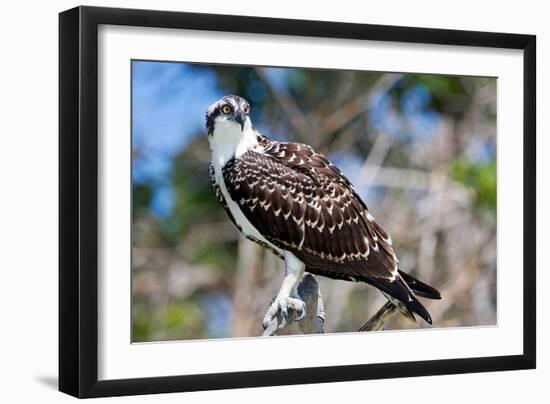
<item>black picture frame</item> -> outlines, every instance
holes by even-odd
[[[78,7],[59,14],[59,286],[59,390],[77,397],[95,397],[313,383],[526,369],[536,367],[536,141],[535,135],[536,108],[536,36],[528,35],[312,21],[144,10]],[[524,70],[523,95],[524,186],[523,191],[524,217],[523,242],[523,355],[472,358],[289,369],[98,381],[98,226],[98,28],[100,24],[235,32],[399,42],[518,49],[523,51]]]

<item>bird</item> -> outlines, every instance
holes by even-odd
[[[295,310],[297,322],[306,315],[306,306],[298,294],[297,287],[305,273],[341,280],[364,283],[376,287],[403,315],[416,322],[415,313],[431,325],[432,319],[428,311],[417,297],[440,299],[441,295],[436,289],[400,270],[399,261],[393,249],[391,236],[378,223],[347,177],[323,155],[306,144],[271,140],[256,129],[251,120],[251,104],[239,95],[227,95],[210,105],[206,113],[206,126],[211,154],[209,169],[210,183],[214,194],[232,222],[246,238],[270,250],[284,261],[285,273],[281,286],[261,322],[265,329],[279,313],[286,318],[290,310]]]

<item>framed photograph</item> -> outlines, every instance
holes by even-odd
[[[78,7],[59,14],[60,149],[59,389],[78,398],[523,369],[535,368],[535,99],[536,37],[528,35],[141,10]]]

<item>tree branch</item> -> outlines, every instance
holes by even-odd
[[[310,274],[306,274],[298,286],[298,293],[300,297],[306,304],[306,316],[297,323],[302,333],[307,334],[314,334],[325,333],[323,328],[325,317],[324,308],[319,286],[314,276]],[[279,311],[269,325],[263,332],[262,336],[271,336],[276,335],[278,331],[282,330],[296,319],[298,313],[293,308],[289,307],[287,318],[284,318]]]
[[[255,70],[259,77],[269,89],[284,113],[295,132],[295,135],[302,141],[304,141],[304,135],[311,131],[311,127],[306,117],[302,112],[293,97],[288,94],[284,94],[272,84],[265,72],[266,68],[256,67]]]
[[[306,316],[300,321],[297,323],[303,334],[320,334],[325,332],[323,327],[325,318],[324,306],[319,286],[314,276],[310,274],[306,274],[298,287],[298,294],[306,304],[307,310]]]
[[[386,73],[379,78],[369,90],[367,94],[363,94],[348,102],[325,119],[323,129],[323,134],[332,133],[340,129],[352,120],[365,111],[371,106],[373,101],[382,94],[388,92],[404,75],[400,73]]]
[[[374,316],[373,316],[366,322],[360,327],[359,331],[376,331],[381,329],[383,325],[397,310],[396,306],[389,301],[387,301],[377,312]]]

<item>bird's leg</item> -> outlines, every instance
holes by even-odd
[[[305,265],[291,253],[284,251],[285,265],[285,277],[278,293],[264,317],[263,322],[264,329],[268,327],[273,319],[276,317],[278,312],[288,321],[288,310],[294,310],[298,316],[292,320],[298,321],[304,317],[306,313],[306,304],[300,299],[297,288],[305,269]]]

